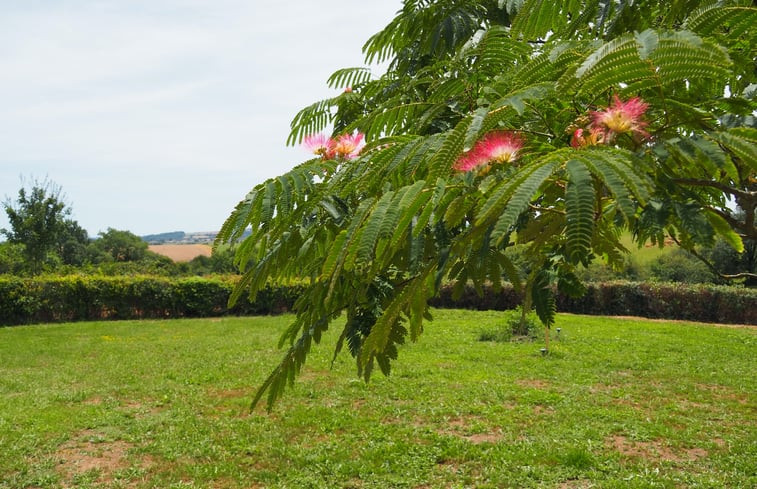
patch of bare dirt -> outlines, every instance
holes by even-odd
[[[501,433],[495,432],[490,433],[480,433],[461,436],[472,444],[492,443],[496,443],[502,439]]]
[[[157,414],[161,412],[161,408],[157,406],[146,404],[142,402],[134,400],[122,400],[120,408],[126,410],[137,419],[141,419],[148,416]]]
[[[638,411],[651,412],[651,407],[643,404],[636,400],[625,398],[619,398],[611,400],[614,405],[628,407]]]
[[[720,448],[724,448],[727,444],[728,443],[724,440],[720,438],[715,438],[711,440],[711,441]]]
[[[220,399],[234,399],[246,397],[250,395],[250,393],[247,389],[241,388],[236,389],[223,389],[211,390],[209,393],[210,396]]]
[[[297,380],[302,383],[312,382],[316,382],[323,385],[325,387],[330,387],[335,386],[337,382],[332,371],[324,369],[308,369],[301,372]]]
[[[77,434],[74,438],[63,444],[57,449],[54,456],[59,464],[58,471],[67,483],[71,484],[75,478],[93,471],[97,471],[97,482],[109,482],[115,472],[130,466],[127,460],[127,454],[132,445],[122,440],[108,441],[101,440],[101,435],[91,430],[86,430]]]
[[[626,457],[639,458],[652,461],[657,460],[672,462],[681,462],[692,461],[707,457],[709,454],[706,450],[699,448],[683,449],[675,452],[671,447],[664,444],[662,440],[648,441],[633,441],[622,435],[615,435],[605,440],[605,445]]]
[[[521,379],[514,382],[521,387],[525,387],[537,389],[545,389],[550,385],[545,381],[537,379]]]
[[[471,433],[471,426],[478,418],[472,416],[465,418],[456,418],[449,420],[443,428],[437,431],[440,435],[454,436],[465,440],[473,444],[494,443],[500,441],[503,437],[502,433],[498,431]]]
[[[574,480],[571,480],[563,482],[556,487],[559,489],[587,489],[591,488],[596,487],[591,481],[584,479],[578,479]]]
[[[696,387],[701,390],[712,393],[714,398],[720,400],[736,401],[740,404],[745,405],[749,404],[749,399],[745,396],[738,393],[727,387],[709,384],[696,384]]]
[[[551,414],[555,412],[554,408],[550,406],[545,406],[538,404],[537,404],[533,406],[534,415],[535,414],[539,415],[544,414]]]

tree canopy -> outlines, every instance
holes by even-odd
[[[73,221],[67,218],[71,210],[64,200],[60,186],[48,180],[34,180],[29,189],[22,187],[19,191],[15,203],[7,197],[3,205],[12,229],[1,229],[0,233],[4,234],[10,243],[23,245],[22,252],[32,273],[40,273],[49,253],[65,248],[70,250],[72,244],[81,241],[81,231],[83,231],[83,241],[87,240],[86,233]]]
[[[375,79],[365,67],[339,69],[327,81],[344,92],[308,106],[294,117],[288,144],[304,143],[317,157],[255,187],[234,209],[220,232],[217,243],[236,242],[248,228],[253,232],[238,247],[237,260],[245,274],[235,296],[248,292],[253,296],[270,281],[306,280],[307,288],[296,304],[296,318],[279,343],[288,348],[283,359],[259,389],[253,406],[267,393],[269,408],[300,370],[312,346],[338,317],[346,316],[334,355],[347,345],[361,375],[368,379],[376,364],[386,375],[406,338],[417,340],[430,316],[427,303],[444,282],[499,285],[504,278],[525,291],[525,301],[548,327],[554,319],[556,290],[580,296],[584,290],[574,271],[600,257],[618,264],[626,251],[618,239],[624,230],[632,231],[637,241],[662,244],[667,236],[691,251],[721,238],[740,253],[744,239],[757,239],[754,216],[757,205],[757,148],[755,50],[757,43],[757,10],[747,1],[553,0],[406,0],[395,18],[362,46],[367,63],[389,62],[387,73]],[[515,243],[526,245],[530,274],[521,278],[505,251]]]

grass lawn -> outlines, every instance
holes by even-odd
[[[368,386],[355,377],[353,360],[346,353],[329,369],[333,333],[313,353],[300,379],[271,414],[247,411],[253,392],[281,356],[274,343],[291,316],[194,320],[101,322],[0,328],[0,488],[106,487],[111,488],[403,487],[686,488],[757,488],[757,329],[559,315],[557,325],[562,331],[549,356],[541,357],[538,342],[478,342],[480,330],[496,326],[502,315],[494,312],[437,311],[420,343],[404,346],[390,378],[377,374]]]

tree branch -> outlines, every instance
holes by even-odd
[[[757,192],[749,192],[740,190],[716,181],[695,179],[693,178],[677,178],[672,181],[679,184],[703,187],[712,187],[734,196],[750,200],[757,198]]]
[[[724,274],[718,271],[715,266],[695,250],[683,247],[677,237],[671,236],[671,239],[680,247],[701,261],[709,268],[712,273],[721,278],[727,280],[733,280],[743,278],[757,278],[757,273],[745,272],[734,274]]]

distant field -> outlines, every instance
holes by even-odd
[[[163,244],[159,245],[149,245],[148,249],[155,253],[166,256],[177,262],[187,262],[198,256],[211,256],[212,250],[211,246],[203,244]]]
[[[678,248],[672,240],[666,240],[664,248],[648,243],[640,248],[633,241],[632,234],[627,232],[623,234],[620,241],[629,251],[639,265],[648,265],[658,258],[671,252]]]
[[[0,328],[0,489],[109,488],[113,489],[394,488],[422,489],[439,488],[757,488],[757,379],[757,329],[558,314],[550,356],[542,357],[539,342],[479,342],[480,331],[498,327],[502,313],[437,309],[420,342],[400,347],[401,356],[388,379],[377,373],[369,385],[356,378],[353,360],[344,352],[331,367],[332,350],[339,332],[329,331],[304,368],[303,374],[271,414],[247,410],[254,391],[283,355],[274,344],[293,316],[206,319],[198,320],[97,322]]]

